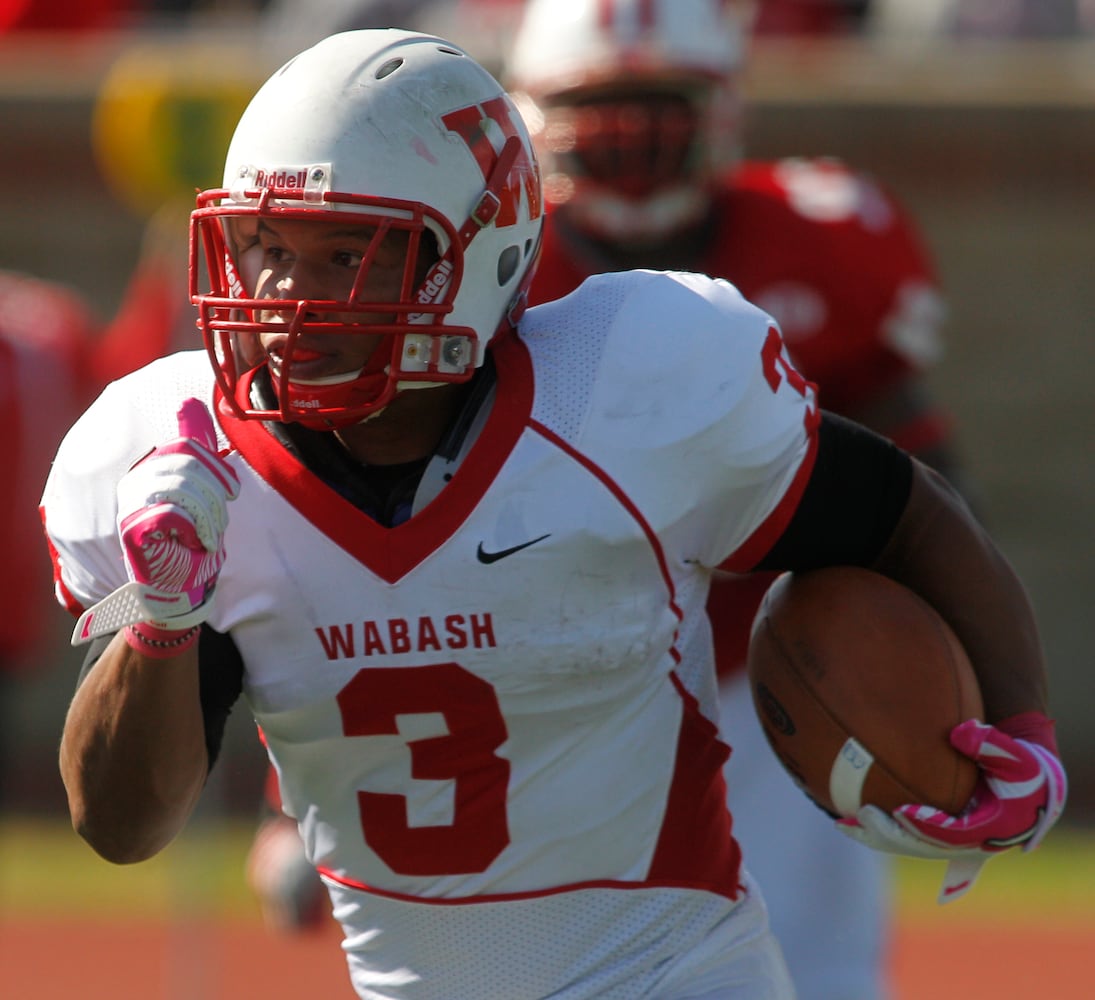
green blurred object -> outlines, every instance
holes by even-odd
[[[239,117],[267,70],[242,57],[240,48],[220,48],[207,43],[145,44],[129,47],[111,66],[98,90],[92,121],[92,147],[101,172],[116,195],[140,216],[150,216],[165,203],[182,198],[192,201],[196,191],[221,185],[225,152]]]
[[[1095,831],[1065,828],[1056,828],[1039,848],[1029,854],[1016,850],[1003,853],[989,862],[975,888],[959,902],[946,909],[947,919],[960,921],[1026,923],[1047,919],[1089,923],[1095,937]],[[930,921],[942,912],[935,899],[940,869],[938,863],[910,858],[899,858],[896,865],[898,912],[909,918]]]
[[[262,918],[243,876],[246,855],[253,835],[252,823],[209,821],[191,828],[160,856],[135,866],[115,866],[96,857],[64,820],[8,819],[0,821],[0,920],[62,913],[105,919],[115,916],[161,919],[178,912],[181,893],[192,908],[222,916]],[[936,863],[904,858],[896,860],[896,889],[899,914],[918,921],[939,920],[944,912],[948,921],[1028,923],[1050,918],[1090,924],[1095,935],[1095,831],[1058,827],[1041,847],[1032,853],[1010,852],[990,861],[975,890],[952,907],[941,909],[935,902],[939,872]]]

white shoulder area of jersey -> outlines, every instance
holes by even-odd
[[[86,608],[126,582],[116,527],[118,481],[135,462],[158,445],[178,437],[177,412],[181,401],[192,396],[212,406],[214,381],[211,365],[204,350],[167,356],[108,385],[65,435],[52,466],[41,498],[46,530],[55,550],[66,594]]]
[[[520,329],[533,361],[533,419],[605,472],[652,526],[674,527],[664,538],[679,558],[716,566],[751,535],[781,500],[808,450],[813,394],[800,379],[790,380],[774,319],[747,301],[730,282],[692,273],[637,271],[593,277],[563,299],[531,311]]]
[[[730,281],[697,273],[640,269],[592,275],[565,297],[530,308],[520,325],[521,335],[527,342],[568,335],[576,328],[585,342],[623,341],[624,352],[636,366],[649,363],[654,370],[663,368],[668,354],[688,353],[691,342],[713,335],[723,338],[732,330],[759,329],[762,335],[773,321],[765,312],[747,301]]]
[[[572,409],[580,400],[609,420],[632,419],[646,425],[663,420],[677,424],[691,412],[699,420],[727,411],[760,375],[762,349],[775,320],[746,300],[732,283],[697,273],[638,270],[592,276],[566,297],[530,309],[519,328],[534,360],[538,406],[555,397]],[[702,399],[705,413],[696,412]]]

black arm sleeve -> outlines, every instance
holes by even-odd
[[[229,634],[217,632],[204,623],[201,627],[198,647],[200,696],[208,761],[208,770],[212,769],[221,749],[225,728],[232,708],[242,692],[243,665],[241,656]],[[113,636],[104,636],[92,641],[80,672],[77,685],[81,684],[107,647]]]
[[[883,437],[847,419],[825,411],[819,430],[818,452],[809,482],[788,527],[755,569],[803,571],[830,565],[871,566],[886,544],[907,503],[912,481],[912,462],[909,456]]]

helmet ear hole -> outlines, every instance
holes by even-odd
[[[513,277],[517,271],[521,261],[521,253],[519,247],[511,245],[505,248],[499,255],[497,267],[497,277],[499,286],[504,287]]]

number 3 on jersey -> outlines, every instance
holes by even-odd
[[[510,763],[494,753],[508,736],[495,691],[491,685],[454,663],[406,668],[371,668],[360,671],[337,696],[345,736],[399,735],[399,715],[442,715],[448,732],[443,735],[407,741],[413,779],[453,781],[454,789],[454,819],[450,825],[410,826],[405,795],[358,791],[359,816],[366,843],[395,872],[406,875],[466,874],[485,870],[509,843],[507,799]]]

